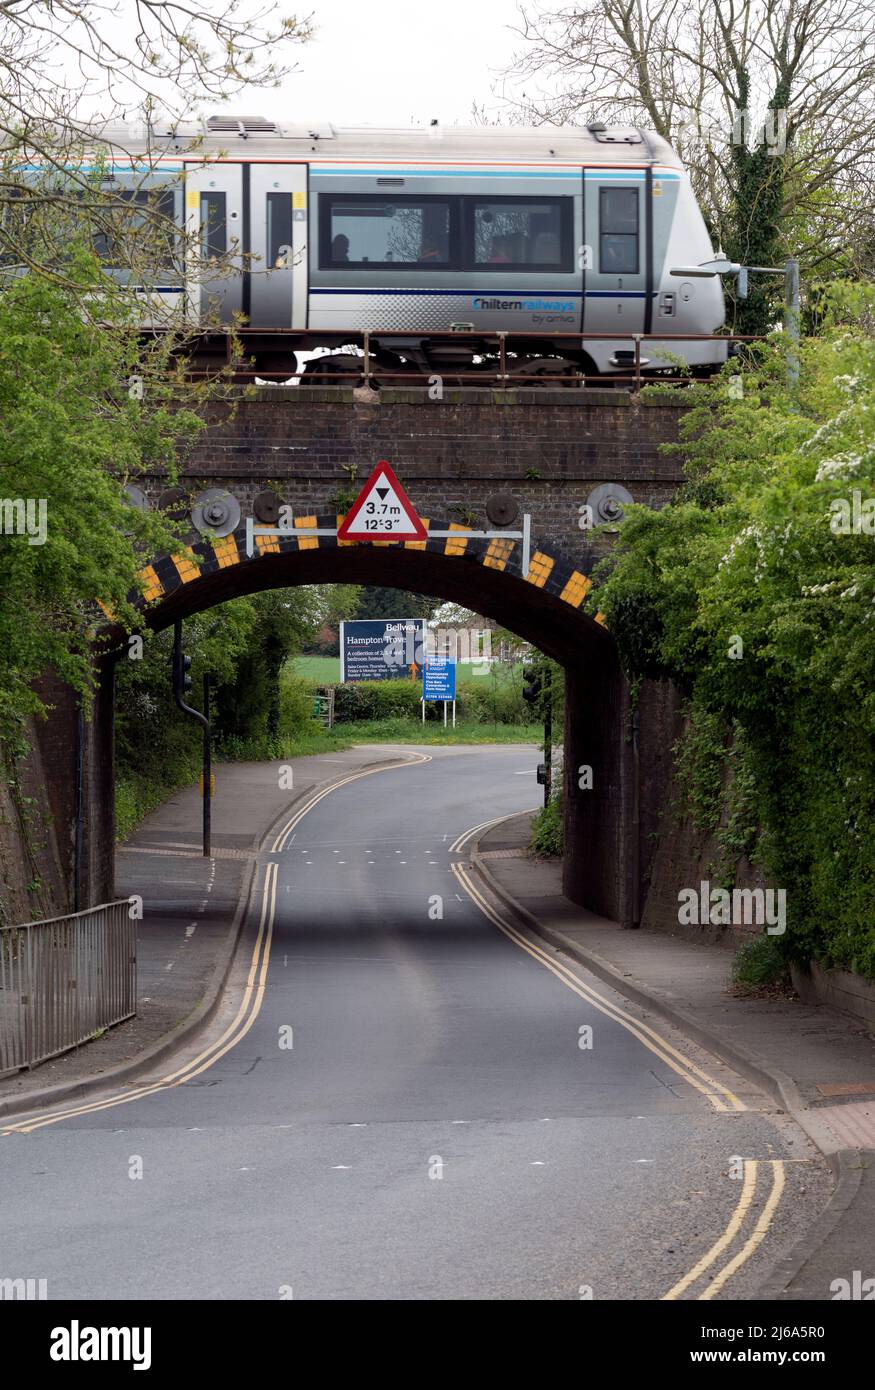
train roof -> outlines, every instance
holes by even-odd
[[[397,128],[367,127],[341,127],[325,122],[303,123],[274,122],[258,117],[223,115],[200,122],[179,124],[171,129],[158,123],[150,128],[103,129],[99,136],[133,153],[224,156],[230,159],[297,158],[354,159],[358,158],[446,160],[465,162],[599,163],[640,165],[652,162],[682,168],[681,161],[670,145],[656,133],[632,126],[622,127],[592,123],[587,126],[443,126],[437,123],[422,127]]]

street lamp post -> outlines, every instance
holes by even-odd
[[[791,346],[788,355],[787,375],[790,388],[797,386],[799,375],[798,347],[800,326],[800,288],[799,261],[794,258],[788,259],[783,267],[745,266],[731,261],[723,256],[717,256],[713,260],[694,266],[672,268],[669,272],[671,276],[681,278],[712,278],[717,276],[728,275],[736,278],[738,298],[748,298],[748,276],[751,272],[783,276],[785,288],[784,328]]]

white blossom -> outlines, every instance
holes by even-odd
[[[846,452],[824,461],[820,464],[817,470],[815,481],[820,482],[847,475],[857,471],[861,466],[863,461],[861,456]]]

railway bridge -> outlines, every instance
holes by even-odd
[[[208,406],[208,425],[182,466],[179,484],[186,498],[168,494],[166,477],[156,474],[141,481],[143,505],[196,507],[203,494],[217,488],[233,499],[227,535],[192,531],[190,554],[155,556],[142,570],[144,623],[155,629],[234,597],[265,588],[324,582],[372,583],[431,593],[493,617],[559,661],[566,671],[566,891],[577,903],[633,926],[640,918],[651,846],[670,769],[673,692],[653,684],[642,691],[634,719],[612,639],[603,626],[580,610],[592,569],[606,543],[581,526],[582,508],[602,505],[622,488],[637,502],[661,507],[683,479],[681,461],[659,449],[677,438],[681,404],[650,404],[627,392],[538,388],[510,390],[449,389],[436,401],[424,390],[267,386],[241,394],[232,411],[223,403]],[[37,733],[54,829],[59,882],[70,906],[108,900],[113,894],[113,658],[102,658],[99,690],[90,720],[84,725],[69,689],[46,683],[53,713]],[[296,536],[296,530],[333,529],[378,460],[389,460],[431,532],[460,532],[413,543],[338,543],[334,536]],[[270,526],[281,503],[292,508],[293,524],[283,537],[257,537],[254,554],[246,554],[246,517]],[[523,513],[531,517],[531,560],[525,573],[521,543],[500,533],[517,530]],[[498,532],[489,539],[465,536],[467,530]]]

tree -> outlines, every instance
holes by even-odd
[[[292,69],[284,57],[289,47],[309,39],[309,24],[292,17],[273,19],[273,6],[250,0],[215,0],[194,7],[184,0],[91,1],[85,4],[61,0],[0,0],[0,265],[37,267],[55,275],[70,227],[87,225],[110,263],[135,272],[135,278],[146,285],[187,257],[194,271],[199,250],[168,218],[167,194],[173,179],[155,185],[161,142],[152,135],[177,131],[203,98],[225,102],[244,89],[275,85]],[[176,151],[198,148],[197,125],[177,137]],[[145,137],[151,152],[135,160],[127,153],[128,145]]]
[[[210,0],[194,6],[185,0],[136,0],[136,4],[123,4],[118,0],[38,0],[0,0],[0,67],[5,114],[24,125],[52,122],[81,132],[90,112],[99,111],[102,120],[115,120],[139,109],[147,114],[161,107],[179,118],[202,96],[223,102],[254,86],[274,86],[291,70],[282,49],[310,37],[309,24],[291,16],[274,19],[274,6],[257,0]]]
[[[732,858],[755,852],[770,882],[789,893],[789,930],[780,947],[799,961],[813,956],[875,978],[875,902],[870,852],[875,834],[875,564],[872,547],[875,536],[875,290],[837,285],[824,301],[822,336],[801,343],[799,389],[788,390],[783,362],[770,345],[755,349],[746,368],[732,364],[744,387],[695,387],[681,428],[688,483],[662,511],[630,506],[615,550],[596,575],[588,607],[603,611],[630,677],[670,677],[688,696],[695,767],[687,802],[713,812],[707,828]],[[744,792],[721,820],[724,758],[734,749],[734,786]]]
[[[572,7],[523,13],[524,46],[512,71],[517,78],[550,78],[551,91],[523,94],[516,111],[533,122],[583,123],[596,119],[647,126],[672,143],[686,162],[712,235],[732,258],[747,264],[779,264],[787,255],[799,256],[810,275],[839,256],[845,269],[855,270],[873,243],[875,178],[875,50],[870,5],[862,0],[612,0],[584,0]],[[766,332],[775,315],[779,287],[757,278],[749,299],[737,305],[737,332]]]
[[[279,731],[280,715],[280,677],[287,660],[299,651],[316,630],[321,606],[317,591],[309,586],[293,589],[271,590],[256,594],[246,600],[252,615],[252,629],[249,640],[232,674],[219,684],[217,690],[217,727],[221,736],[242,740],[256,740],[275,737]]]
[[[123,622],[137,621],[127,601],[145,554],[180,547],[178,532],[159,514],[127,506],[123,485],[147,469],[164,469],[172,480],[177,451],[203,427],[194,410],[174,407],[174,373],[150,356],[151,387],[142,397],[127,384],[143,361],[135,332],[131,331],[127,304],[119,298],[105,301],[106,326],[100,329],[81,314],[81,305],[101,274],[90,252],[73,246],[66,261],[68,289],[33,274],[14,282],[0,296],[0,603],[0,738],[19,736],[26,717],[43,709],[31,683],[49,666],[86,695],[91,683],[91,641],[98,620],[105,621],[96,604]]]
[[[389,619],[403,617],[430,617],[434,610],[437,602],[434,598],[404,590],[368,585],[362,587],[355,613],[356,619]]]

